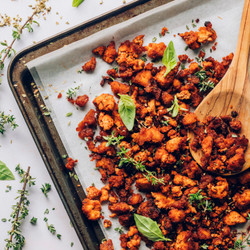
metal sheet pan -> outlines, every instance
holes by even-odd
[[[84,249],[97,249],[104,236],[97,222],[89,222],[85,217],[81,211],[81,202],[85,196],[83,189],[75,179],[70,177],[64,167],[65,161],[62,156],[66,154],[66,151],[51,119],[42,115],[44,104],[37,88],[26,66],[26,63],[43,55],[58,49],[66,45],[79,40],[101,30],[129,19],[130,18],[171,1],[171,0],[136,0],[122,7],[79,25],[40,42],[19,52],[12,60],[8,68],[8,81],[12,91],[26,122],[37,146],[47,169],[58,192]]]

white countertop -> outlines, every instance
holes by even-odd
[[[31,176],[36,177],[36,185],[30,188],[30,199],[29,213],[22,226],[22,232],[26,239],[24,250],[62,249],[83,249],[73,228],[70,224],[70,221],[39,153],[31,135],[14,98],[7,81],[7,68],[9,61],[7,60],[5,64],[5,68],[2,72],[2,83],[0,86],[0,111],[4,111],[7,114],[13,114],[16,118],[19,127],[15,130],[8,129],[4,135],[0,135],[0,160],[4,162],[12,171],[16,177],[16,181],[0,181],[0,196],[1,202],[0,211],[0,249],[4,249],[5,244],[4,239],[9,238],[7,231],[11,229],[11,225],[8,221],[3,223],[1,219],[5,218],[8,220],[17,195],[17,190],[22,188],[22,184],[18,183],[20,179],[14,170],[17,164],[20,163],[21,167],[26,170],[27,166],[31,166]],[[123,0],[105,0],[100,4],[101,0],[86,0],[77,8],[71,7],[72,0],[51,0],[46,4],[51,7],[51,13],[46,16],[46,21],[42,18],[36,20],[41,24],[38,28],[34,23],[34,33],[29,33],[25,30],[20,40],[15,43],[14,48],[17,52],[26,47],[33,44],[34,41],[38,42],[57,33],[115,8],[123,5]],[[13,17],[18,14],[22,17],[24,22],[32,11],[27,5],[34,4],[35,0],[3,0],[1,4],[0,14],[6,14]],[[11,41],[12,27],[0,27],[0,41],[6,40]],[[48,217],[48,223],[54,225],[58,234],[62,235],[61,240],[57,239],[56,235],[53,235],[49,232],[43,219],[45,216]],[[46,198],[40,189],[43,183],[51,183],[52,189],[48,194],[48,198]],[[37,225],[33,226],[29,221],[33,216],[38,218]],[[11,192],[5,192],[7,185],[13,186]],[[48,208],[50,213],[44,216],[44,211]],[[70,246],[71,242],[74,242],[74,247]],[[126,0],[127,3],[133,0]]]

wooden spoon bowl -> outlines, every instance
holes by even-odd
[[[241,120],[242,126],[241,134],[246,136],[246,138],[250,139],[250,89],[249,70],[250,24],[250,0],[245,0],[237,46],[233,60],[227,72],[223,78],[201,103],[195,111],[195,113],[200,121],[202,121],[208,116],[230,115],[232,111],[236,111],[238,114],[237,119]],[[250,144],[245,153],[245,159],[246,161],[241,171],[236,173],[222,174],[220,175],[232,175],[237,174],[250,168]],[[193,157],[196,162],[201,166],[201,158],[203,154],[201,150],[196,152],[190,149]],[[189,132],[191,143],[194,138],[194,134]]]

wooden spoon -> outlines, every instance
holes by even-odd
[[[223,78],[218,84],[207,96],[196,109],[195,113],[200,121],[203,121],[206,116],[211,116],[230,115],[232,111],[236,111],[238,114],[238,118],[242,123],[242,127],[241,134],[244,134],[250,140],[250,92],[249,69],[250,25],[250,0],[245,0],[237,46],[235,55],[227,72]],[[245,159],[246,161],[241,171],[244,171],[250,167],[250,144],[245,154]],[[201,166],[201,157],[203,153],[199,149],[196,153],[191,149],[191,154],[196,162]],[[192,142],[194,134],[189,132],[189,136]],[[227,175],[239,174],[237,173],[230,174],[222,174]]]

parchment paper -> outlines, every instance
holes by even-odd
[[[217,42],[217,50],[212,52],[211,56],[220,61],[225,56],[235,51],[241,17],[243,6],[243,0],[177,0],[175,1],[154,9],[131,19],[125,22],[99,32],[89,37],[66,46],[56,51],[43,56],[28,63],[28,67],[37,85],[40,86],[40,92],[44,99],[45,104],[51,112],[52,119],[57,129],[69,156],[78,160],[78,164],[75,169],[81,183],[84,188],[94,183],[97,188],[101,188],[103,184],[100,180],[100,175],[98,171],[94,170],[95,166],[95,162],[91,162],[89,158],[90,153],[86,148],[85,142],[80,139],[75,129],[77,125],[83,118],[88,110],[93,107],[92,100],[102,93],[111,93],[110,87],[107,83],[104,87],[100,87],[101,76],[106,74],[106,72],[111,66],[97,58],[97,65],[94,73],[77,73],[83,64],[90,59],[92,55],[91,50],[100,45],[106,45],[112,40],[116,41],[117,48],[122,41],[132,39],[138,35],[144,34],[144,46],[152,41],[152,37],[157,37],[157,43],[162,41],[168,44],[170,40],[173,40],[177,55],[183,54],[187,54],[193,59],[196,55],[191,50],[185,51],[186,44],[177,34],[186,31],[186,24],[190,29],[194,30],[203,25],[205,21],[211,21],[218,35]],[[84,109],[78,109],[70,103],[66,101],[66,90],[81,85],[78,95],[87,94],[90,100]],[[113,229],[119,226],[118,220],[112,220],[112,228],[108,230],[104,229],[102,220],[100,224],[107,238],[111,238],[114,244],[115,249],[120,249],[119,234]],[[163,26],[166,26],[171,33],[159,39],[159,34]],[[191,27],[192,19],[200,18],[200,21],[196,28]],[[104,213],[104,217],[108,219],[109,213],[107,206],[103,208]],[[209,46],[205,47],[206,57],[210,56]],[[57,99],[58,91],[62,91],[63,98]],[[74,113],[71,117],[65,117],[68,112]],[[140,249],[146,249],[145,244]],[[48,100],[43,97],[49,96]]]

